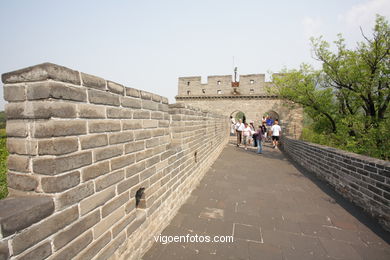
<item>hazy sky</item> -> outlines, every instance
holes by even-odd
[[[233,55],[240,74],[277,72],[283,68],[297,68],[301,62],[315,63],[311,56],[309,37],[323,35],[327,41],[334,41],[337,33],[341,33],[347,38],[349,46],[354,46],[355,42],[361,39],[359,25],[369,34],[374,23],[376,13],[390,18],[390,0],[384,0],[272,0],[264,1],[234,0],[159,0],[127,1],[113,0],[109,1],[73,0],[59,1],[51,0],[43,1],[0,0],[0,74],[44,62],[51,62],[117,82],[127,86],[152,92],[169,98],[170,103],[174,103],[174,97],[177,93],[177,78],[181,76],[193,76],[222,75],[233,74]],[[0,92],[0,111],[5,106]]]

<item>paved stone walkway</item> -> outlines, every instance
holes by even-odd
[[[191,235],[228,236],[234,235],[234,243],[174,243],[164,244],[156,242],[142,259],[258,259],[300,259],[349,259],[354,260],[367,259],[390,260],[390,235],[360,210],[336,194],[325,184],[317,180],[304,171],[298,169],[278,150],[273,149],[267,144],[262,155],[257,155],[253,149],[245,150],[229,144],[214,164],[168,227],[163,231],[162,235],[181,236]]]

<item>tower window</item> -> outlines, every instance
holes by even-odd
[[[253,94],[254,93],[254,89],[250,89],[250,94]]]
[[[250,84],[254,84],[254,80],[250,80]]]
[[[191,91],[187,91],[187,95],[190,95],[191,93]]]
[[[217,94],[222,94],[222,91],[221,90],[217,90]]]
[[[202,89],[202,93],[205,93],[206,92],[205,89]]]
[[[188,87],[190,85],[190,81],[188,81],[187,84]]]
[[[221,83],[222,82],[218,80],[217,83],[217,85],[220,85]]]

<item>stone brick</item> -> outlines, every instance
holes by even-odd
[[[157,155],[153,157],[146,160],[146,167],[148,168],[158,163],[159,161],[160,163],[160,155]]]
[[[94,154],[95,162],[118,156],[123,154],[123,146],[121,145],[115,145],[117,146],[112,146],[108,147],[100,148],[94,151]]]
[[[107,81],[107,87],[110,92],[116,93],[122,95],[124,95],[124,86],[121,85],[117,83],[111,81]]]
[[[9,257],[10,253],[9,255],[8,241],[6,240],[4,241],[0,241],[0,258],[1,260],[5,260],[9,259]]]
[[[146,128],[157,128],[158,126],[158,121],[156,120],[142,120],[143,124],[143,128],[145,129]]]
[[[162,97],[162,103],[164,104],[168,104],[169,103],[167,98],[166,97]]]
[[[149,110],[154,110],[154,111],[158,109],[158,103],[155,102],[150,100],[142,100],[142,109]]]
[[[88,122],[88,125],[90,133],[96,133],[107,132],[120,131],[121,129],[120,121],[118,120],[94,120]]]
[[[142,128],[142,121],[140,120],[122,120],[122,126],[123,130],[127,130],[140,129]]]
[[[26,122],[22,120],[7,120],[6,128],[6,132],[8,137],[26,137],[28,133],[27,130],[27,126],[28,128],[27,122]]]
[[[71,242],[64,248],[60,251],[57,253],[55,253],[51,259],[55,260],[72,259],[81,251],[89,245],[93,240],[93,236],[92,231],[89,231],[84,234]]]
[[[137,175],[134,176],[129,178],[123,181],[118,184],[117,189],[118,194],[122,193],[128,190],[134,186],[139,183],[139,176]]]
[[[163,113],[159,111],[152,111],[151,114],[151,119],[160,119],[160,120],[164,118]]]
[[[139,90],[127,87],[125,88],[126,94],[126,96],[130,96],[138,98],[140,97],[140,92]]]
[[[25,196],[23,197],[9,197],[2,200],[0,204],[0,215],[1,223],[0,221],[1,234],[3,237],[7,237],[32,225],[49,216],[53,213],[54,209],[54,205],[52,197],[40,196]]]
[[[136,213],[135,208],[136,210],[136,201],[134,197],[134,195],[132,199],[131,197],[130,199],[127,204],[126,203],[125,210],[126,214],[134,214]]]
[[[20,155],[19,155],[12,154],[8,156],[8,163],[7,163],[9,171],[10,170],[12,170],[20,172],[25,172],[25,173],[29,172],[29,157]]]
[[[81,136],[80,139],[81,148],[83,149],[87,149],[104,146],[108,145],[108,138],[106,134],[95,134],[93,135]]]
[[[11,137],[7,138],[7,149],[10,154],[29,155],[36,155],[37,153],[37,141],[35,140],[31,140],[24,138],[14,138]]]
[[[141,226],[141,224],[145,222],[146,218],[146,214],[142,214],[142,216],[138,217],[131,223],[127,229],[127,235],[128,237],[136,230]]]
[[[158,95],[154,94],[152,94],[152,100],[158,103],[160,103],[162,101],[162,97]]]
[[[35,83],[30,83],[27,88],[27,100],[49,99],[50,98],[59,99],[85,102],[87,99],[86,89],[69,86],[63,83],[52,81],[47,81],[43,82]]]
[[[145,180],[150,177],[156,173],[156,167],[152,167],[152,168],[147,169],[141,172],[140,175],[140,179],[141,181]]]
[[[126,169],[126,178],[128,178],[134,175],[139,173],[143,170],[144,170],[146,166],[145,161],[143,161],[141,162],[136,164],[128,167]]]
[[[84,86],[93,88],[101,90],[106,90],[106,81],[103,79],[99,77],[91,75],[84,73],[81,72],[82,83]]]
[[[14,119],[21,119],[28,118],[24,116],[25,112],[25,102],[21,103],[19,102],[17,103],[11,103],[5,104],[5,112],[6,118],[7,120]]]
[[[150,119],[151,115],[150,117],[150,111],[138,110],[137,110],[133,112],[133,118],[136,119]]]
[[[19,70],[3,74],[2,79],[3,83],[17,83],[21,82],[42,81],[50,79],[56,80],[64,82],[67,82],[78,85],[80,84],[79,72],[69,69],[65,67],[50,63],[41,64],[29,67]]]
[[[75,137],[63,137],[65,138],[60,138],[45,140],[38,140],[38,154],[41,155],[61,155],[74,152],[78,150],[78,139]]]
[[[131,119],[132,117],[132,112],[130,109],[124,108],[108,107],[107,110],[107,118],[116,118],[120,119],[123,118],[127,118]]]
[[[7,172],[7,183],[9,188],[12,188],[16,190],[25,191],[32,191],[36,189],[38,185],[38,180],[37,182],[36,176],[24,174],[19,174],[11,172]]]
[[[41,245],[22,255],[17,258],[18,260],[22,260],[41,259],[45,259],[52,254],[52,251],[50,242],[46,242]],[[1,260],[1,256],[0,258]]]
[[[51,102],[49,108],[51,112],[50,115],[51,117],[64,118],[76,118],[77,116],[77,111],[76,104],[63,102]]]
[[[51,137],[66,136],[86,134],[86,121],[82,120],[46,120],[42,122],[38,121],[34,123],[32,131],[32,137],[38,138]]]
[[[26,100],[25,86],[23,85],[4,85],[3,90],[4,88],[4,100],[11,102],[19,101],[23,101]]]
[[[80,202],[80,215],[84,215],[98,207],[105,204],[108,201],[114,197],[115,197],[115,187],[113,187],[97,193],[85,199]]]
[[[111,168],[112,170],[119,169],[132,164],[135,162],[135,155],[133,154],[127,154],[129,155],[124,155],[122,156],[111,160]]]
[[[158,104],[158,109],[159,111],[168,112],[169,109],[167,104]]]
[[[96,191],[100,191],[107,188],[107,187],[112,186],[112,185],[117,183],[125,178],[125,171],[123,170],[119,170],[114,172],[113,172],[104,176],[103,177],[96,180]]]
[[[116,250],[124,243],[126,239],[126,235],[123,233],[117,237],[112,241],[111,241],[109,245],[104,248],[98,255],[95,259],[96,260],[104,260],[108,259],[112,256],[113,256]]]
[[[42,177],[41,180],[41,187],[44,192],[51,193],[61,192],[76,186],[80,183],[80,173],[79,171],[75,171],[60,176],[50,177]]]
[[[134,131],[134,137],[136,141],[146,139],[151,138],[152,134],[151,136],[151,130],[146,130],[142,129],[144,130],[138,130]]]
[[[58,209],[61,209],[74,204],[89,196],[94,193],[94,187],[93,182],[89,182],[87,183],[81,184],[61,194],[57,195],[57,204]]]
[[[159,139],[157,138],[153,138],[145,141],[146,145],[146,148],[149,148],[154,147],[158,145],[159,145]]]
[[[147,100],[151,100],[152,98],[152,96],[153,94],[149,92],[143,91],[141,89],[140,94],[142,99]]]
[[[151,133],[153,137],[163,136],[165,134],[164,129],[154,129],[150,131],[152,132]]]
[[[94,226],[94,234],[95,238],[99,237],[108,230],[116,223],[125,215],[124,208],[119,208],[113,212],[105,218],[102,219],[98,224]]]
[[[134,136],[132,131],[127,131],[123,132],[122,130],[122,132],[110,134],[109,137],[109,143],[112,144],[127,143],[134,140]]]
[[[136,161],[138,162],[146,158],[150,158],[151,157],[155,154],[153,150],[154,149],[150,149],[140,152],[136,153]]]
[[[107,173],[110,171],[109,164],[108,160],[104,162],[99,163],[95,163],[92,165],[83,169],[82,172],[82,181],[85,182],[91,179],[98,177]]]
[[[124,107],[128,107],[136,109],[140,109],[141,107],[141,100],[139,99],[127,97],[122,97],[121,100],[121,105]]]
[[[129,200],[129,194],[130,193],[126,192],[118,196],[112,200],[102,207],[102,216],[103,218],[107,216],[113,212],[113,211],[122,206]]]
[[[33,160],[33,169],[34,173],[49,175],[56,175],[63,172],[79,168],[83,166],[90,165],[92,162],[92,155],[91,151],[81,152],[65,156],[53,158],[54,157],[44,158],[46,157],[41,158],[37,158]]]
[[[80,118],[99,118],[103,119],[106,118],[106,111],[105,107],[100,105],[86,104],[79,104],[77,105],[78,109],[78,113]]]
[[[106,105],[119,106],[120,104],[120,100],[118,95],[106,92],[95,90],[90,90],[92,89],[88,90],[88,94],[89,102],[96,104],[102,104]]]
[[[126,229],[127,226],[134,221],[136,216],[135,212],[132,213],[128,215],[122,220],[114,226],[112,230],[113,236],[114,237],[115,237],[121,232]]]
[[[73,259],[77,260],[89,260],[91,259],[103,248],[111,241],[111,234],[109,231],[89,245],[85,251],[78,255]]]
[[[79,214],[77,207],[74,207],[60,212],[47,218],[38,224],[31,227],[18,234],[14,237],[12,241],[12,245],[13,251],[15,255],[19,254],[28,248],[36,244],[40,241],[65,227],[77,219]]]
[[[169,127],[169,121],[167,120],[159,120],[158,128],[159,127]]]
[[[133,142],[126,144],[125,145],[125,154],[131,153],[145,149],[145,142],[143,141],[136,141],[138,142]]]

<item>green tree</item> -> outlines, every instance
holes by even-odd
[[[327,140],[328,144],[352,151],[386,159],[390,158],[390,122],[389,115],[390,91],[389,87],[390,75],[390,29],[388,21],[383,17],[378,15],[372,37],[368,37],[362,32],[364,40],[358,43],[356,49],[348,49],[342,36],[338,34],[338,39],[335,43],[336,51],[331,51],[329,43],[320,38],[311,39],[316,59],[322,63],[322,69],[314,70],[310,65],[304,64],[297,70],[286,70],[273,78],[274,84],[268,91],[299,104],[303,106],[306,113],[314,120],[311,129],[316,135],[326,135],[328,138],[311,138],[319,140]]]

